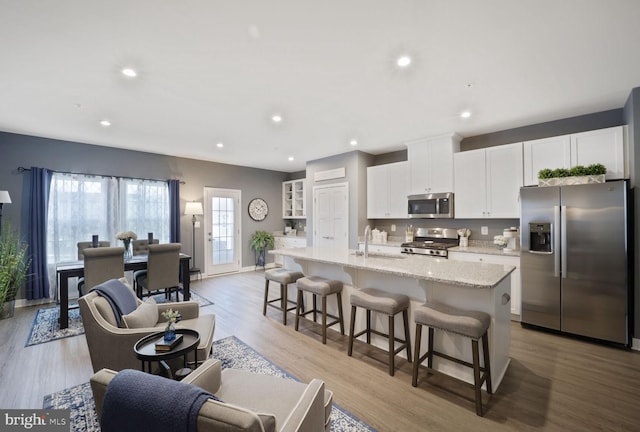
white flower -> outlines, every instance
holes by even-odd
[[[501,247],[506,247],[508,243],[509,239],[506,237],[499,235],[495,236],[494,235],[494,239],[493,243]]]
[[[125,232],[120,232],[116,234],[116,238],[120,240],[136,240],[137,236],[135,232],[131,231],[123,231]]]
[[[172,323],[174,323],[180,320],[181,319],[181,315],[179,311],[171,309],[165,310],[167,311],[162,312],[162,316],[168,321]]]

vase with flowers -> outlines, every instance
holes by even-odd
[[[131,246],[132,244],[132,240],[137,240],[137,234],[132,231],[123,231],[125,232],[120,232],[116,234],[116,238],[122,241],[125,249],[124,255],[125,259],[130,259],[132,256],[132,250]]]
[[[504,249],[508,244],[509,240],[510,239],[506,237],[501,235],[496,235],[498,236],[494,236],[494,240],[493,243],[497,245],[499,248]]]
[[[167,320],[167,324],[165,328],[164,339],[165,342],[169,342],[175,339],[176,335],[175,330],[175,323],[181,320],[181,316],[180,312],[172,309],[167,309],[166,311],[162,312],[162,316]]]

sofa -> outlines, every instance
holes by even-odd
[[[199,432],[216,431],[237,432],[241,431],[260,432],[314,432],[329,431],[332,402],[332,393],[324,388],[324,382],[315,378],[307,384],[280,377],[257,374],[245,370],[229,368],[222,370],[220,361],[216,359],[209,359],[188,375],[181,382],[197,386],[214,395],[219,400],[209,399],[202,405],[197,417],[197,428]],[[104,401],[109,383],[118,372],[107,369],[103,369],[93,375],[90,381],[98,417],[102,418]]]
[[[140,369],[141,363],[137,358],[133,348],[135,343],[144,336],[154,332],[162,331],[166,325],[166,321],[162,317],[161,313],[170,308],[180,312],[182,319],[175,325],[176,329],[185,328],[196,330],[200,336],[200,342],[197,349],[197,358],[201,362],[209,357],[213,341],[215,326],[215,315],[201,315],[198,303],[193,301],[162,303],[156,304],[152,301],[143,302],[136,297],[135,300],[138,307],[135,315],[143,312],[145,319],[138,319],[133,317],[125,322],[129,322],[131,328],[124,328],[118,327],[115,315],[107,300],[93,291],[79,298],[79,304],[91,361],[94,372],[106,368],[118,371],[125,369]],[[124,277],[120,281],[129,288],[134,297],[133,290]],[[195,361],[193,352],[188,355],[188,361]],[[170,362],[170,366],[179,367],[177,362]]]

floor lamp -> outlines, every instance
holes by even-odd
[[[0,233],[2,233],[2,208],[4,203],[12,203],[10,196],[8,191],[3,190],[1,191],[0,192]]]
[[[195,202],[187,202],[185,209],[185,215],[192,215],[192,224],[193,228],[192,235],[192,265],[190,269],[190,273],[200,273],[200,269],[196,267],[195,260],[195,225],[197,220],[196,216],[204,214],[203,211],[202,203],[193,201]]]

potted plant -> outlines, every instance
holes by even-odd
[[[539,186],[550,186],[569,185],[595,183],[601,183],[605,182],[606,167],[601,164],[593,164],[586,167],[581,165],[575,166],[569,169],[562,168],[554,169],[546,169],[540,170],[538,174]]]
[[[265,255],[267,248],[274,248],[274,238],[271,232],[264,231],[255,231],[251,238],[250,247],[254,250],[256,259],[256,266],[265,266]]]
[[[27,245],[21,241],[18,235],[11,230],[10,224],[6,224],[3,228],[0,234],[0,319],[8,318],[13,316],[16,295],[18,291],[23,285],[25,281],[31,260],[27,253]]]

